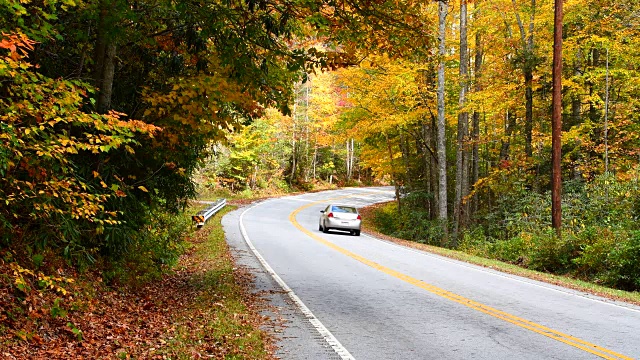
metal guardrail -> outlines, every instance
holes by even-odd
[[[214,215],[226,205],[226,199],[220,199],[215,202],[208,208],[204,210],[198,212],[196,215],[192,216],[192,219],[196,224],[198,228],[202,227],[210,217]]]

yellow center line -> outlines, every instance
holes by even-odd
[[[289,219],[295,227],[313,239],[341,253],[375,269],[434,294],[450,300],[486,314],[548,337],[598,356],[605,359],[616,360],[633,360],[633,358],[629,357],[569,335],[491,307],[472,300],[430,284],[402,273],[386,267],[343,248],[321,237],[307,229],[297,222],[296,216],[303,210],[321,203],[333,200],[337,200],[360,195],[361,194],[336,197],[307,204],[297,209],[289,215]]]

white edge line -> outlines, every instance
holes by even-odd
[[[242,236],[253,253],[260,262],[264,268],[282,288],[305,316],[313,326],[324,339],[343,360],[356,360],[349,352],[320,321],[293,291],[279,276],[270,266],[253,245],[246,232],[246,230],[243,224],[243,218],[246,212],[263,203],[259,203],[252,206],[243,211],[239,219],[239,224]]]
[[[441,255],[431,253],[425,250],[415,249],[369,235],[363,233],[364,236],[395,247],[399,247],[425,256],[437,259],[444,262],[447,262],[471,269],[476,271],[494,275],[522,283],[552,291],[559,292],[571,296],[578,297],[605,305],[613,306],[619,308],[636,312],[640,312],[640,309],[635,309],[633,304],[622,303],[612,300],[609,301],[601,299],[596,295],[572,289],[564,288],[558,285],[550,284],[540,281],[512,274],[502,272],[496,269],[488,268],[478,265],[467,263],[461,260],[452,259]]]

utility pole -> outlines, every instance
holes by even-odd
[[[555,0],[554,25],[553,73],[553,82],[552,105],[553,110],[552,119],[552,225],[558,236],[561,236],[562,219],[561,204],[562,185],[561,176],[561,129],[562,121],[562,44],[563,4],[563,0]]]

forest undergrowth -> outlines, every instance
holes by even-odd
[[[550,194],[533,192],[525,188],[515,188],[494,198],[489,210],[477,214],[469,228],[460,234],[456,246],[451,246],[451,239],[443,239],[442,226],[435,220],[430,219],[427,212],[421,208],[423,193],[409,194],[402,199],[400,212],[396,201],[376,207],[371,212],[373,226],[384,234],[429,245],[451,248],[472,255],[497,260],[527,269],[578,279],[614,289],[633,292],[640,291],[640,227],[638,220],[640,213],[640,191],[637,183],[617,181],[615,177],[602,175],[590,183],[568,183],[563,199],[563,229],[560,237],[551,226]]]
[[[248,291],[253,276],[246,270],[235,265],[228,249],[220,223],[221,216],[234,208],[230,205],[212,218],[204,228],[196,231],[190,227],[187,214],[174,218],[173,227],[186,223],[181,229],[183,235],[175,243],[176,261],[170,265],[156,266],[148,255],[149,249],[131,249],[121,261],[107,269],[100,263],[83,270],[52,254],[32,254],[31,259],[13,250],[3,250],[0,259],[0,356],[4,359],[134,358],[157,359],[189,359],[206,357],[217,359],[271,359],[273,351],[272,342],[261,328],[267,320],[259,314],[263,303],[259,295]]]

